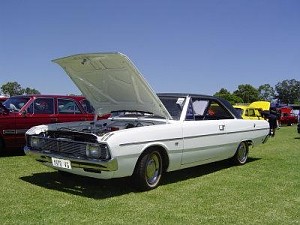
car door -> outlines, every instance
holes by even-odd
[[[80,121],[84,121],[88,119],[86,114],[81,108],[76,100],[69,98],[58,98],[57,101],[57,109],[58,121],[56,122],[65,122]]]
[[[24,143],[24,135],[27,130],[32,127],[38,125],[44,124],[55,123],[57,120],[55,113],[54,106],[54,98],[52,97],[44,97],[40,96],[42,97],[34,97],[27,105],[29,106],[20,112],[22,115],[17,117],[16,119],[16,123],[18,127],[19,133],[23,135],[21,135],[17,137],[17,144],[22,143]]]
[[[225,119],[234,117],[220,105],[220,103],[213,100],[205,99],[192,99],[189,104],[187,112],[186,119],[183,123],[182,129],[183,129],[184,144],[184,148],[182,158],[182,164],[201,164],[205,162],[210,162],[222,159],[227,157],[229,146],[227,142],[226,133]]]
[[[0,105],[0,142],[3,142],[4,142],[6,147],[13,147],[15,143],[16,133],[16,115],[18,115],[18,113],[16,112],[11,112],[2,106],[1,102]],[[1,146],[0,147],[0,152],[1,150]]]

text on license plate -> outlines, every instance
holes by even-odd
[[[54,167],[58,167],[68,169],[73,169],[71,168],[71,164],[70,160],[67,160],[55,158],[52,157],[52,164]]]

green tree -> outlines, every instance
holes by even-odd
[[[7,82],[7,83],[2,85],[1,88],[1,92],[6,95],[13,96],[17,95],[30,94],[40,94],[40,92],[38,90],[34,89],[28,87],[24,89],[24,88],[20,87],[22,86],[17,82]]]
[[[38,90],[29,88],[27,87],[25,90],[25,94],[40,94],[40,92]]]
[[[234,91],[233,94],[234,94],[242,99],[244,103],[250,103],[259,100],[259,94],[258,90],[249,84],[238,85],[238,90]]]
[[[9,82],[1,86],[1,90],[3,94],[11,96],[18,95],[22,95],[24,92],[24,90],[19,83],[15,82]]]
[[[271,84],[263,84],[265,85],[260,85],[258,89],[259,95],[259,99],[262,100],[267,101],[271,101],[275,96],[275,92],[274,88],[269,85]]]
[[[289,104],[293,104],[300,101],[300,81],[294,80],[296,79],[293,79],[289,80],[284,80],[281,82],[280,82],[275,85],[275,89],[278,95],[277,97],[281,102],[282,103]]]
[[[242,103],[243,101],[242,99],[234,94],[231,94],[227,89],[223,88],[221,88],[220,91],[215,93],[214,96],[222,98],[227,100],[228,101],[233,105],[237,103]]]

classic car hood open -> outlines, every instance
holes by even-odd
[[[170,119],[172,118],[158,97],[130,60],[124,55],[120,53],[96,53],[92,54],[80,54],[54,60],[53,61],[61,66],[80,90],[85,97],[89,100],[96,110],[98,114],[105,114],[114,111],[126,110],[131,111],[139,111],[148,112]]]
[[[252,102],[249,106],[249,108],[253,108],[262,109],[263,111],[268,110],[270,110],[270,102],[266,101],[254,101],[256,102]]]

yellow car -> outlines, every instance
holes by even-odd
[[[247,120],[258,119],[264,119],[261,114],[262,111],[270,110],[270,102],[264,101],[257,101],[247,105],[234,105],[233,107],[239,112],[243,119],[249,119]]]

